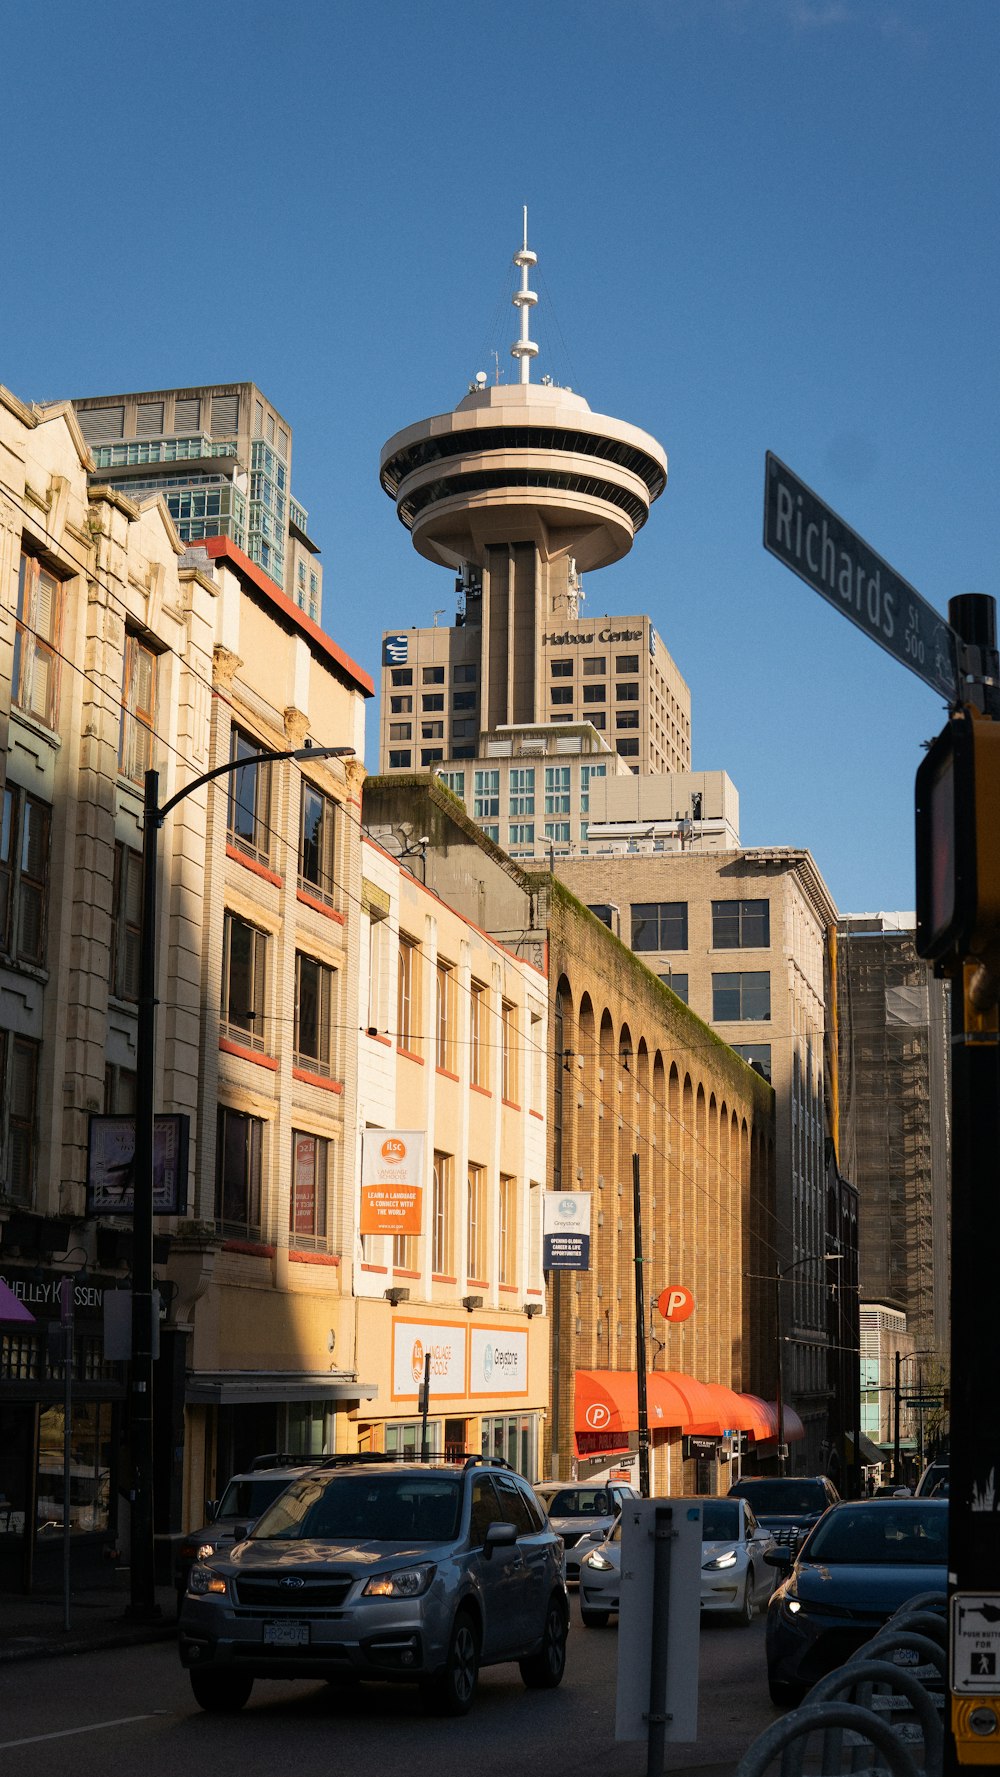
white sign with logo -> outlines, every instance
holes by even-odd
[[[470,1396],[524,1394],[528,1387],[527,1365],[528,1341],[526,1332],[474,1326],[471,1332]]]
[[[432,1403],[436,1396],[465,1396],[467,1328],[460,1324],[430,1324],[399,1320],[393,1322],[393,1396],[398,1399],[417,1398],[424,1375],[425,1359],[430,1352],[430,1392]]]
[[[543,1198],[543,1266],[544,1270],[559,1269],[589,1270],[591,1194],[563,1192],[545,1192]]]

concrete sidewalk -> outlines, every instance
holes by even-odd
[[[155,1588],[159,1616],[150,1622],[135,1622],[128,1617],[130,1598],[127,1574],[117,1574],[104,1585],[71,1589],[67,1627],[63,1587],[46,1586],[29,1595],[0,1593],[0,1663],[32,1658],[41,1658],[168,1639],[176,1637],[176,1595],[171,1585]]]

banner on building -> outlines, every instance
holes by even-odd
[[[589,1270],[591,1214],[591,1193],[545,1192],[543,1202],[543,1269]]]
[[[92,1114],[89,1120],[87,1180],[87,1214],[131,1216],[134,1212],[135,1118]],[[183,1215],[187,1214],[189,1118],[186,1114],[155,1116],[153,1143],[153,1212],[158,1215]]]
[[[363,1131],[360,1218],[360,1234],[365,1235],[420,1235],[422,1228],[423,1171],[425,1136],[423,1131],[398,1131],[370,1128]]]

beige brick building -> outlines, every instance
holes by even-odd
[[[792,1458],[796,1468],[819,1469],[828,1454],[822,1447],[829,1398],[826,1292],[830,1279],[822,1261],[799,1264],[800,1258],[823,1253],[828,1244],[825,1068],[834,1054],[826,1011],[828,941],[837,910],[808,851],[776,847],[722,852],[686,851],[656,857],[631,851],[604,857],[556,859],[559,876],[731,1049],[774,1086],[776,1200],[769,1228],[762,1228],[761,1271],[773,1275],[776,1265],[797,1264],[785,1283],[785,1392],[806,1425],[806,1441]]]
[[[679,1282],[692,1290],[697,1308],[688,1321],[661,1330],[662,1350],[647,1347],[653,1373],[672,1374],[708,1414],[725,1398],[728,1411],[741,1411],[734,1398],[765,1390],[773,1344],[772,1293],[759,1285],[773,1225],[774,1107],[772,1089],[547,872],[521,868],[488,840],[452,796],[435,779],[368,778],[364,794],[365,824],[386,848],[416,847],[429,886],[447,903],[521,955],[547,966],[550,1043],[546,1183],[550,1191],[590,1194],[592,1260],[588,1272],[549,1273],[552,1355],[546,1454],[549,1473],[604,1472],[623,1461],[634,1469],[634,1402],[617,1451],[596,1458],[585,1412],[591,1389],[613,1389],[636,1372],[632,1155],[639,1154],[648,1305],[664,1287]],[[701,1420],[686,1408],[653,1418],[652,1480],[658,1491],[710,1491],[726,1483],[724,1466],[700,1474],[684,1456],[684,1433]],[[698,1384],[728,1391],[714,1400],[698,1392]]]

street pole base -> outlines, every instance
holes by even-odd
[[[163,1613],[159,1604],[154,1600],[148,1603],[131,1602],[126,1608],[124,1615],[125,1621],[136,1623],[152,1623],[161,1621]]]

